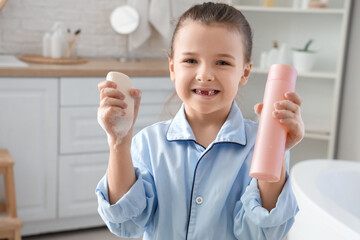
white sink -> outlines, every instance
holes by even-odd
[[[24,62],[19,60],[19,59],[12,55],[0,55],[0,68],[3,67],[29,67],[29,65],[28,64]]]

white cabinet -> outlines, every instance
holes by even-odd
[[[106,135],[104,131],[97,122],[97,109],[99,105],[99,92],[97,86],[99,82],[104,81],[104,78],[60,78],[60,123],[59,182],[59,218],[72,218],[97,216],[97,201],[94,191],[97,184],[100,179],[105,173],[107,168],[109,148]],[[159,121],[164,103],[171,92],[173,88],[173,84],[168,77],[131,77],[133,88],[138,88],[142,90],[142,99],[138,116],[134,130],[134,135],[144,127]]]
[[[59,159],[59,173],[60,177],[59,182],[59,218],[70,217],[77,217],[82,216],[97,215],[97,203],[94,191],[98,182],[105,173],[107,168],[107,162],[109,155],[108,153],[100,153],[95,154],[87,154],[79,155],[61,156]]]
[[[56,78],[45,78],[41,79],[31,78],[0,78],[0,148],[6,148],[10,151],[15,163],[15,177],[17,204],[19,217],[25,222],[52,219],[56,218],[57,174],[57,143],[58,115],[58,82]]]
[[[61,108],[60,127],[60,153],[63,154],[86,153],[103,151],[107,151],[108,147],[106,135],[103,129],[102,129],[97,121],[97,107],[91,106],[89,107],[77,107]]]
[[[108,151],[108,147],[106,134],[97,122],[97,109],[99,105],[99,92],[97,86],[98,83],[105,80],[102,78],[60,78],[60,120],[60,154],[67,154],[86,153],[95,152]],[[134,135],[143,128],[160,120],[164,103],[171,92],[173,85],[169,78],[163,77],[133,77],[132,80],[133,87],[142,90],[142,98],[137,120],[134,129]]]
[[[104,225],[97,211],[97,199],[94,191],[99,180],[106,172],[109,152],[106,135],[97,122],[97,109],[99,105],[99,93],[97,84],[105,78],[9,78],[1,77],[0,82],[0,148],[7,148],[15,160],[15,178],[18,213],[24,224],[22,235],[28,235]],[[173,90],[173,84],[168,77],[132,77],[133,86],[142,90],[142,100],[135,128],[134,135],[144,127],[159,121],[164,103]],[[0,189],[0,200],[4,198],[2,189]]]
[[[306,132],[304,140],[292,150],[292,165],[299,161],[312,158],[333,158],[335,150],[339,108],[343,70],[343,64],[346,45],[348,22],[350,12],[351,0],[329,0],[327,8],[321,9],[306,9],[292,8],[292,1],[278,0],[273,7],[263,7],[258,5],[260,1],[240,0],[232,0],[232,4],[244,14],[252,27],[254,36],[253,61],[253,69],[248,84],[239,90],[243,97],[242,107],[245,117],[254,118],[253,105],[258,102],[262,101],[267,75],[267,70],[259,69],[260,56],[263,51],[269,51],[272,46],[272,42],[286,43],[290,53],[292,48],[301,48],[310,39],[314,39],[311,49],[316,50],[316,61],[312,72],[298,72],[296,90],[303,98],[302,113]],[[289,53],[289,64],[293,64]]]

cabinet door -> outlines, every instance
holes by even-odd
[[[90,215],[97,214],[97,201],[95,193],[95,189],[101,178],[106,172],[109,155],[108,153],[103,153],[99,154],[76,155],[66,156],[59,157],[59,217],[68,217]]]
[[[106,134],[99,124],[97,120],[97,107],[71,107],[69,108],[62,108],[60,112],[61,115],[60,120],[60,154],[79,153],[109,151]]]
[[[79,78],[61,78],[60,83],[60,105],[63,107],[86,106],[99,106],[100,100],[99,98],[100,96],[97,86],[98,83],[105,80],[105,78]],[[131,77],[133,88],[137,88],[142,90],[142,103],[158,103],[163,104],[173,88],[174,88],[174,85],[168,77]]]
[[[108,151],[108,145],[105,132],[101,128],[97,121],[97,109],[99,105],[99,92],[97,87],[98,82],[105,80],[102,78],[61,78],[60,83],[60,120],[60,154],[86,153]],[[135,134],[143,128],[159,121],[170,117],[162,113],[164,103],[171,92],[173,85],[169,78],[163,77],[132,77],[132,83],[134,88],[138,88],[142,90],[142,98],[140,107],[133,134]],[[172,108],[171,104],[168,108]]]
[[[9,150],[15,162],[15,179],[18,214],[23,221],[28,221],[55,218],[56,214],[56,186],[57,134],[58,123],[57,119],[58,111],[57,79],[51,78],[35,79],[37,78],[0,78],[0,148],[5,148]]]
[[[100,126],[97,120],[97,107],[67,107],[65,108],[61,108],[60,113],[60,154],[87,153],[108,151],[109,149],[106,133]],[[133,134],[135,134],[145,127],[158,122],[160,119],[162,108],[162,104],[143,104],[140,108],[138,116],[134,128]]]

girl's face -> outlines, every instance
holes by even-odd
[[[179,30],[174,40],[173,47],[174,50],[172,58],[169,58],[169,64],[171,80],[175,82],[176,91],[181,100],[185,103],[185,110],[187,114],[209,114],[213,113],[218,114],[228,114],[232,103],[237,93],[239,85],[245,85],[248,79],[251,67],[251,63],[244,63],[244,54],[243,39],[238,31],[216,24],[208,25],[193,21],[186,21]]]

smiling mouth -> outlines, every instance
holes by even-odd
[[[221,91],[217,90],[207,90],[193,89],[192,91],[197,94],[200,95],[211,96],[215,95]]]

